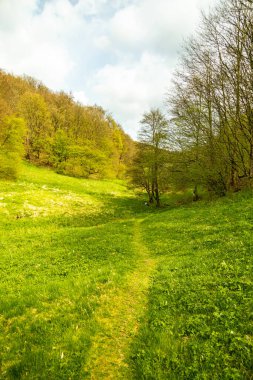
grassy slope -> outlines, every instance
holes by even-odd
[[[0,199],[1,226],[0,257],[1,274],[0,299],[1,329],[0,333],[1,361],[1,378],[56,379],[81,379],[85,374],[85,365],[93,337],[99,328],[94,316],[104,294],[123,286],[125,276],[136,267],[136,253],[133,247],[133,218],[140,202],[134,200],[133,196],[121,183],[113,182],[86,181],[60,176],[47,170],[26,166],[21,178],[17,183],[1,182]]]
[[[60,176],[47,170],[26,166],[18,183],[0,182],[0,266],[1,274],[0,297],[0,379],[7,379],[119,379],[252,379],[252,332],[253,328],[252,281],[252,236],[253,202],[250,194],[207,204],[202,203],[174,208],[157,213],[143,206],[143,201],[134,197],[120,182],[79,180]]]

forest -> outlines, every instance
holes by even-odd
[[[88,178],[92,177],[101,178],[122,178],[126,170],[126,165],[134,149],[133,142],[129,136],[123,132],[121,126],[116,123],[114,119],[99,106],[84,106],[74,101],[73,96],[64,92],[54,93],[47,88],[40,82],[28,76],[18,77],[7,73],[2,70],[0,74],[0,116],[1,120],[0,139],[1,146],[0,159],[0,174],[2,178],[11,178],[15,179],[18,175],[18,164],[22,157],[34,164],[53,168],[56,172],[77,177]]]

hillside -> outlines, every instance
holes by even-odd
[[[70,175],[75,177],[94,178],[120,178],[124,176],[133,154],[134,145],[133,141],[107,111],[97,105],[91,106],[86,106],[76,101],[72,94],[67,94],[63,92],[54,92],[45,86],[40,81],[28,76],[15,76],[0,69],[0,178],[18,178],[18,165],[21,157],[25,157],[28,161],[37,165],[51,167],[58,173]]]
[[[241,379],[252,379],[253,329],[252,245],[253,241],[252,229],[253,201],[251,192],[238,194],[209,203],[201,202],[176,205],[174,196],[169,199],[167,207],[157,211],[145,206],[143,198],[135,194],[120,181],[78,179],[60,175],[48,170],[24,164],[18,182],[0,181],[0,222],[1,230],[0,253],[1,272],[0,311],[1,325],[0,344],[1,348],[0,379]]]

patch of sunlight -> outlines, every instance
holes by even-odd
[[[0,213],[7,215],[14,215],[18,217],[33,217],[57,215],[61,215],[65,214],[69,215],[80,214],[91,214],[99,212],[104,204],[100,201],[89,195],[85,194],[81,196],[69,191],[62,191],[58,189],[42,187],[44,188],[30,190],[21,193],[17,192],[5,193],[0,194]]]

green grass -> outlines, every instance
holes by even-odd
[[[144,317],[139,335],[132,346],[131,363],[135,369],[135,377],[139,379],[253,379],[253,213],[253,201],[251,193],[218,200],[209,204],[201,203],[170,210],[145,220],[143,224],[143,236],[147,245],[153,253],[161,259],[149,297],[148,311]]]
[[[97,324],[94,318],[101,296],[112,288],[117,288],[121,286],[127,273],[136,267],[136,259],[132,245],[133,223],[134,210],[142,207],[139,200],[135,201],[133,196],[121,182],[95,181],[86,181],[60,176],[48,170],[25,166],[23,174],[18,182],[1,182],[0,194],[1,204],[0,212],[1,216],[0,264],[1,270],[0,301],[1,328],[0,339],[0,348],[1,378],[14,379],[81,379],[85,374],[84,369],[91,343],[91,338],[96,332]],[[130,207],[122,211],[128,202]]]
[[[124,223],[125,235],[121,236],[118,226],[114,224],[98,227],[95,234],[94,230],[80,228],[61,231],[45,230],[43,235],[29,234],[8,245],[8,249],[1,259],[4,270],[2,275],[0,292],[2,296],[0,300],[3,330],[1,334],[2,359],[3,373],[12,378],[60,378],[81,378],[82,373],[90,343],[90,339],[95,330],[93,319],[101,294],[111,287],[120,286],[125,274],[132,266],[133,253],[131,249],[131,223]]]
[[[144,199],[133,192],[121,181],[107,181],[85,180],[62,176],[48,170],[24,164],[21,176],[17,182],[0,181],[0,379],[134,379],[253,379],[253,267],[253,201],[251,193],[242,193],[211,202],[191,203],[188,194],[171,194],[164,199],[167,206],[158,211],[144,205]]]

